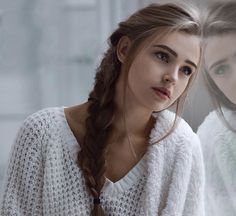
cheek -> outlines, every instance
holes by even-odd
[[[227,83],[225,79],[213,79],[213,80],[220,90],[221,89],[225,89],[225,87],[226,83]]]
[[[139,59],[133,63],[129,71],[128,78],[128,84],[133,87],[140,87],[145,86],[145,82],[146,84],[150,78],[150,64],[146,63],[148,62],[144,60],[146,59]]]
[[[144,82],[145,77],[144,72],[143,74],[142,68],[134,67],[133,66],[129,72],[128,77],[128,83],[127,83],[129,87],[133,92],[138,92],[139,94],[141,90],[142,91],[143,86],[145,85],[145,80]]]
[[[230,78],[232,77],[228,77],[228,78],[217,76],[219,77],[214,77],[213,80],[219,89],[224,92],[228,90],[227,89],[231,88],[232,86],[230,84],[232,79]]]
[[[184,80],[180,82],[179,82],[175,89],[174,95],[175,99],[176,99],[181,96],[186,89],[190,80]]]

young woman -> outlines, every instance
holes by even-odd
[[[208,114],[204,121],[200,126],[197,132],[200,138],[203,148],[203,152],[205,160],[206,174],[206,211],[207,215],[222,216],[232,216],[236,215],[236,141],[236,2],[221,2],[213,5],[210,9],[204,32],[206,37],[205,68],[205,76],[215,107],[213,111]]]
[[[204,169],[199,139],[186,122],[179,117],[188,90],[197,73],[201,57],[201,25],[199,13],[194,8],[172,4],[159,5],[153,4],[135,13],[125,21],[120,23],[118,28],[109,38],[109,48],[105,54],[96,73],[94,87],[89,96],[88,102],[68,108],[61,107],[47,108],[34,113],[25,120],[20,130],[11,154],[1,210],[2,215],[100,215],[145,215],[180,216],[184,215],[199,216],[204,214],[203,208]],[[172,105],[176,105],[176,113],[166,110]]]

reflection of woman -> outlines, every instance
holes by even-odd
[[[185,121],[177,117],[181,111],[183,102],[190,85],[197,73],[201,52],[200,38],[201,28],[197,13],[194,9],[188,10],[173,4],[161,5],[153,4],[132,15],[127,21],[121,23],[118,29],[110,36],[110,47],[105,54],[96,74],[94,87],[87,102],[77,106],[66,108],[60,107],[44,109],[33,114],[26,119],[20,130],[13,149],[8,169],[6,186],[1,211],[2,215],[91,215],[129,215],[160,215],[165,216],[176,215],[203,216],[202,194],[204,181],[204,172],[200,144],[198,138]],[[165,109],[176,103],[176,115]]]
[[[206,63],[205,77],[216,108],[216,109],[209,114],[199,128],[197,132],[201,140],[205,159],[206,175],[206,205],[207,215],[222,216],[236,216],[236,2],[226,3],[216,3],[210,11],[205,30],[207,44],[206,45],[205,61]]]

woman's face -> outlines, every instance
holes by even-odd
[[[196,36],[192,36],[182,32],[174,32],[158,40],[155,40],[145,48],[140,51],[133,61],[128,74],[128,87],[132,93],[132,94],[138,101],[140,103],[147,108],[153,111],[159,111],[168,107],[178,99],[184,91],[188,83],[191,76],[196,73],[196,69],[200,56],[200,40]]]
[[[205,55],[206,68],[210,76],[217,86],[232,103],[236,104],[236,34],[226,34],[228,35],[217,36],[211,37],[207,39],[207,43]]]

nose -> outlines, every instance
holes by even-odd
[[[169,83],[173,83],[173,84],[177,82],[178,78],[178,74],[179,68],[177,67],[175,68],[173,68],[167,72],[163,75],[163,81]]]

